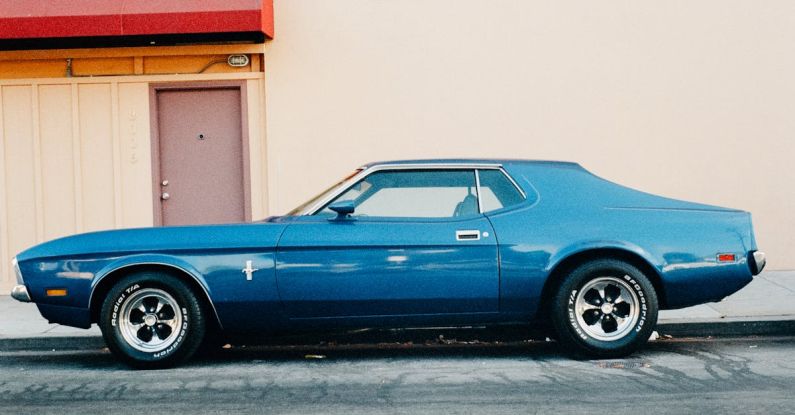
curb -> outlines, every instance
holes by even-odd
[[[0,352],[25,351],[42,351],[71,350],[93,350],[105,348],[104,339],[100,336],[83,336],[81,337],[45,337],[23,338],[6,338],[0,339]]]
[[[339,333],[317,333],[275,337],[266,339],[252,337],[232,343],[271,346],[285,346],[296,345],[313,346],[333,343],[342,344],[411,343],[419,345],[426,344],[463,344],[497,342],[503,343],[530,340],[544,341],[546,336],[543,331],[524,327],[492,327],[488,328],[459,328],[361,330]],[[657,325],[656,330],[660,335],[669,335],[675,337],[710,337],[755,336],[795,336],[795,316],[783,316],[766,320],[755,320],[751,318],[734,318],[717,320],[690,320],[682,322],[663,321]],[[0,338],[0,352],[74,350],[91,350],[104,349],[106,346],[101,336],[74,336],[62,337]]]
[[[763,320],[748,318],[727,318],[719,320],[691,320],[680,322],[665,321],[658,324],[656,329],[661,336],[666,334],[676,337],[698,337],[713,336],[717,337],[732,336],[795,336],[795,316],[782,316]]]

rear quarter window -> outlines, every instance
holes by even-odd
[[[480,185],[480,193],[482,206],[484,213],[517,205],[524,202],[525,198],[512,182],[505,175],[502,171],[494,169],[478,170]]]

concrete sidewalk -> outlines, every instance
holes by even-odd
[[[713,335],[717,333],[743,334],[795,334],[795,282],[795,271],[767,271],[756,277],[753,282],[735,294],[718,303],[711,303],[688,308],[661,312],[658,325],[661,334],[669,333],[677,335],[698,336]],[[35,304],[18,302],[4,294],[0,298],[0,341],[7,339],[29,339],[79,337],[96,337],[101,335],[97,325],[87,330],[50,324],[40,316]]]

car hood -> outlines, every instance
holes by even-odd
[[[80,234],[53,240],[32,247],[18,254],[16,259],[23,261],[37,258],[115,254],[127,254],[176,251],[205,251],[211,249],[266,249],[275,247],[286,224],[269,221],[265,222],[219,225],[139,228],[103,231]]]

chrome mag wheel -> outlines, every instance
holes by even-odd
[[[123,304],[119,313],[119,327],[121,335],[128,345],[142,352],[154,352],[166,349],[173,344],[178,337],[183,323],[183,317],[181,309],[176,300],[166,291],[156,288],[145,288],[133,293]]]
[[[600,341],[613,341],[624,337],[635,327],[640,315],[640,304],[637,294],[627,282],[620,278],[611,276],[605,276],[593,279],[587,282],[578,293],[575,302],[575,310],[577,325],[589,336]]]

